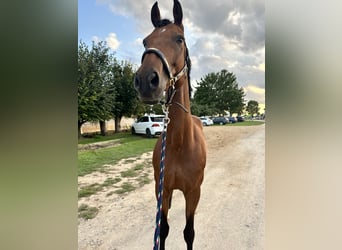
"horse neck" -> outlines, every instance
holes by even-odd
[[[175,142],[183,143],[183,140],[187,138],[191,135],[192,124],[192,118],[190,110],[190,101],[189,94],[188,79],[186,76],[177,81],[176,88],[177,92],[173,98],[172,103],[169,108],[169,114],[170,122],[168,128],[168,136],[172,137],[173,144],[178,144]],[[189,112],[184,111],[179,105],[175,104],[177,102],[184,106]]]

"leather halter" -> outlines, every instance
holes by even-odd
[[[161,103],[166,105],[168,106],[172,104],[172,100],[177,90],[175,88],[175,84],[182,76],[186,74],[188,70],[187,64],[188,63],[184,62],[184,66],[181,71],[176,74],[176,76],[173,76],[168,62],[165,56],[159,49],[155,48],[148,48],[143,52],[141,63],[143,63],[144,58],[146,54],[150,54],[152,53],[158,56],[162,62],[164,67],[167,71],[170,83],[170,86],[166,92],[166,101],[165,103],[161,101]],[[173,102],[176,104],[181,108],[187,113],[189,112],[182,104],[178,102]]]
[[[145,50],[142,56],[142,62],[143,62],[145,55],[148,54],[153,53],[158,56],[161,60],[163,64],[163,65],[167,72],[170,80],[171,86],[172,86],[187,72],[188,68],[186,63],[185,61],[184,66],[180,72],[174,76],[173,75],[171,71],[170,67],[165,56],[159,49],[153,48],[149,48]]]

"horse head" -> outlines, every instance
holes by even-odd
[[[154,29],[143,41],[145,52],[143,53],[141,65],[135,76],[134,84],[140,98],[144,103],[151,104],[155,104],[159,102],[163,95],[163,94],[170,86],[175,84],[177,80],[185,74],[189,73],[190,67],[187,48],[185,43],[184,32],[184,28],[182,22],[183,15],[182,8],[178,0],[174,0],[173,13],[174,23],[167,19],[161,19],[158,3],[156,1],[151,10],[151,19]]]

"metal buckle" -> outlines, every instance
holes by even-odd
[[[175,78],[171,78],[170,81],[170,85],[174,90],[175,86]]]

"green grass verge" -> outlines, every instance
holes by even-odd
[[[264,121],[250,121],[249,120],[242,122],[238,122],[231,124],[227,124],[227,126],[250,126],[261,125],[265,123]]]
[[[215,124],[211,126],[252,126],[261,125],[265,123],[264,121],[260,121],[246,120],[246,121],[226,124],[227,125],[223,125]]]
[[[78,151],[78,175],[81,176],[85,175],[97,170],[101,170],[104,164],[116,164],[119,160],[127,158],[134,157],[138,156],[145,152],[152,151],[156,142],[156,138],[149,139],[141,136],[137,136],[129,135],[125,133],[120,140],[120,145],[115,147],[105,148],[93,150],[86,150]]]
[[[121,133],[120,133],[103,136],[101,135],[94,135],[94,137],[88,138],[81,138],[78,140],[78,144],[86,144],[98,142],[112,140],[118,139],[127,138],[131,136],[131,133],[125,132]]]

